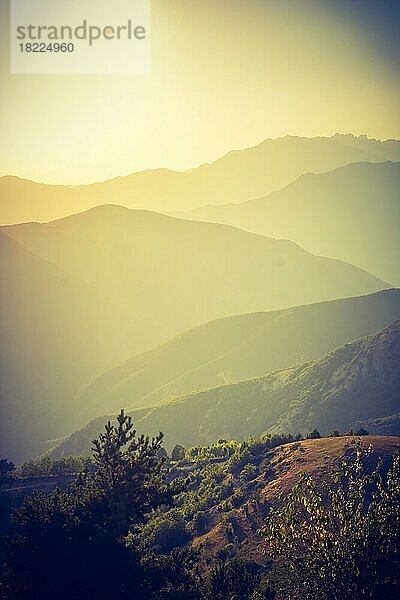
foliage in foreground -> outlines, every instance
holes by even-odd
[[[135,534],[158,509],[171,507],[182,490],[183,479],[167,482],[168,471],[164,467],[165,459],[161,451],[162,435],[152,440],[144,436],[137,437],[130,418],[121,412],[116,425],[107,424],[104,432],[93,443],[93,461],[97,470],[86,468],[77,481],[66,491],[56,490],[47,495],[37,492],[26,498],[22,506],[15,514],[15,535],[7,540],[4,551],[5,572],[0,587],[0,598],[10,600],[66,600],[72,598],[87,600],[148,600],[211,600],[214,596],[213,581],[221,579],[221,572],[216,573],[209,583],[203,580],[197,567],[198,555],[190,549],[173,550],[169,555],[157,555],[148,548],[135,546]],[[224,587],[227,599],[237,592],[234,588],[238,572],[250,586],[235,596],[239,600],[249,600],[258,583],[258,576],[240,560],[227,563],[227,575]]]
[[[382,464],[373,465],[372,449],[365,453],[358,444],[355,460],[344,463],[333,480],[320,483],[304,474],[286,498],[283,505],[270,512],[263,535],[275,564],[274,572],[240,560],[240,542],[234,535],[219,557],[204,570],[202,550],[194,551],[188,543],[193,535],[200,535],[210,527],[210,516],[215,509],[222,521],[250,498],[256,498],[261,480],[273,475],[268,455],[269,449],[294,439],[283,435],[237,442],[221,440],[209,447],[177,448],[167,470],[161,435],[154,439],[136,435],[130,418],[121,412],[115,425],[108,423],[105,430],[93,444],[93,458],[63,462],[56,471],[75,473],[78,466],[84,468],[77,480],[66,491],[56,490],[49,494],[37,493],[27,497],[15,516],[15,535],[7,540],[1,561],[6,565],[0,588],[2,600],[66,600],[72,598],[87,600],[260,600],[284,599],[347,600],[358,598],[382,599],[399,597],[400,537],[400,504],[399,457],[395,454],[391,468],[387,473]],[[46,461],[37,467],[32,464],[25,467],[30,474],[55,468]],[[311,432],[310,437],[316,438],[318,432]]]
[[[283,578],[285,591],[282,597],[299,598],[306,600],[350,600],[366,598],[377,600],[400,597],[400,497],[399,454],[394,454],[392,464],[386,476],[381,462],[371,471],[368,466],[372,459],[372,448],[364,452],[359,441],[357,446],[355,462],[342,464],[342,468],[333,481],[317,483],[310,475],[303,475],[298,483],[286,498],[284,506],[271,511],[264,533],[265,539],[269,546],[269,554],[278,561]]]
[[[130,418],[121,412],[116,426],[107,423],[105,430],[94,443],[93,454],[97,469],[95,473],[86,470],[72,487],[66,491],[56,490],[48,495],[36,493],[26,499],[15,517],[16,535],[8,541],[5,551],[7,569],[3,580],[2,597],[20,599],[57,599],[76,598],[99,599],[128,597],[127,590],[141,598],[148,597],[147,583],[141,575],[140,557],[120,543],[120,538],[145,519],[145,515],[162,504],[173,503],[174,489],[165,482],[163,463],[157,453],[162,441],[162,435],[152,440],[142,436],[137,438]]]

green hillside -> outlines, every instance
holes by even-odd
[[[400,320],[377,333],[341,347],[321,359],[285,370],[273,372],[261,377],[184,396],[149,409],[144,416],[142,411],[132,413],[136,428],[141,432],[154,434],[161,430],[165,433],[166,448],[170,448],[177,443],[188,447],[199,444],[208,444],[220,438],[241,440],[250,435],[258,436],[263,432],[307,433],[317,427],[324,435],[335,429],[342,431],[358,426],[359,422],[393,415],[399,412],[400,363],[398,359],[400,350]],[[75,433],[52,451],[54,457],[85,454],[89,452],[91,438],[101,430],[107,417],[103,417],[88,424],[86,428]]]
[[[166,398],[185,394],[226,383],[230,383],[317,359],[341,345],[377,331],[400,318],[400,290],[391,289],[365,296],[331,301],[292,308],[281,311],[247,314],[213,321],[192,329],[149,352],[136,356],[102,375],[83,388],[76,399],[76,411],[87,420],[101,413],[118,410],[122,407],[148,406]]]
[[[344,260],[356,265],[396,285],[400,283],[400,239],[397,226],[400,222],[400,163],[385,162],[376,164],[361,162],[348,165],[326,173],[304,175],[283,189],[264,197],[237,204],[206,206],[185,214],[187,218],[230,224],[251,231],[274,237],[289,239],[314,253]]]
[[[59,218],[104,203],[119,203],[128,207],[163,211],[188,210],[209,203],[225,204],[231,202],[241,202],[265,195],[282,188],[304,173],[311,172],[317,173],[334,169],[352,162],[361,161],[379,162],[389,160],[400,161],[400,143],[396,140],[379,141],[365,136],[337,135],[330,137],[307,138],[288,136],[274,140],[268,139],[254,147],[231,152],[211,164],[205,164],[185,172],[176,172],[165,169],[149,170],[91,185],[69,186],[40,184],[14,177],[0,177],[0,223],[6,224],[37,220],[46,221]]]

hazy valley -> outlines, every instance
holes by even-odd
[[[120,206],[104,205],[79,214],[46,224],[31,223],[2,227],[2,243],[8,247],[8,254],[2,253],[4,308],[1,314],[7,343],[3,345],[5,371],[8,375],[9,387],[3,390],[2,422],[6,424],[11,406],[13,417],[19,421],[20,435],[12,434],[13,458],[26,458],[29,454],[24,450],[25,422],[29,432],[29,450],[37,454],[46,448],[43,442],[59,437],[82,425],[71,401],[81,387],[97,375],[141,351],[148,350],[190,327],[228,315],[276,309],[335,298],[366,294],[389,287],[387,283],[347,263],[313,255],[290,241],[276,240],[222,225],[187,221],[145,211],[134,211]],[[18,315],[18,303],[28,299],[28,308],[23,304]],[[31,342],[21,345],[18,335]],[[8,275],[13,260],[17,264]],[[25,418],[28,405],[31,417]],[[36,278],[33,268],[41,272]],[[15,358],[11,350],[21,353]]]

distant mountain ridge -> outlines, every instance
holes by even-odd
[[[306,363],[286,370],[273,372],[264,376],[191,394],[149,409],[143,417],[143,411],[131,413],[138,431],[153,435],[162,430],[165,434],[165,444],[168,449],[178,442],[186,447],[211,443],[220,438],[229,439],[243,439],[250,435],[258,436],[264,432],[306,433],[317,427],[324,435],[335,429],[342,431],[358,426],[362,422],[391,416],[400,412],[400,319],[391,325],[377,333],[341,347],[319,360]],[[72,454],[85,454],[89,451],[90,441],[102,428],[107,417],[94,420],[52,450],[53,457],[66,456]]]
[[[124,350],[129,353],[127,357],[153,347],[187,329],[210,320],[235,314],[278,309],[330,299],[370,293],[390,287],[390,285],[344,262],[314,256],[290,241],[271,239],[224,225],[187,221],[148,211],[137,211],[114,205],[103,205],[88,211],[45,224],[30,223],[6,227],[0,229],[32,252],[78,278],[97,291],[99,301],[114,309],[111,318],[121,330],[121,338],[125,338]]]
[[[129,207],[167,212],[187,210],[207,204],[225,204],[231,202],[241,202],[263,196],[286,186],[301,175],[308,172],[318,173],[331,170],[349,163],[361,161],[380,162],[389,160],[400,161],[400,140],[379,141],[362,136],[357,137],[350,134],[337,134],[331,137],[307,138],[288,136],[274,140],[266,139],[255,147],[233,151],[212,163],[202,165],[185,172],[176,172],[165,169],[149,170],[95,184],[78,186],[47,185],[9,176],[0,178],[0,224],[10,224],[29,221],[48,221],[88,209],[100,204],[119,203]]]
[[[210,320],[228,315],[274,309],[338,297],[365,294],[387,288],[388,284],[346,263],[314,256],[291,242],[275,240],[222,225],[186,221],[147,211],[136,211],[113,205],[103,205],[94,209],[46,224],[30,223],[0,228],[0,234],[5,245],[18,248],[18,262],[15,253],[2,252],[0,260],[3,301],[0,324],[6,332],[2,337],[1,349],[5,371],[1,387],[3,402],[2,420],[18,423],[19,436],[9,430],[9,458],[19,460],[43,450],[43,442],[69,433],[84,423],[72,402],[81,386],[123,360],[156,346],[185,330]],[[26,427],[33,432],[25,449]],[[25,309],[18,312],[17,307],[25,303]]]
[[[374,333],[400,318],[400,289],[390,289],[370,295],[307,305],[274,312],[248,314],[225,318],[207,323],[185,332],[153,350],[137,356],[98,377],[81,390],[76,399],[76,411],[88,420],[101,412],[118,411],[121,407],[132,408],[152,405],[166,398],[182,395],[226,383],[232,383],[320,358],[337,347],[369,334]]]
[[[186,218],[228,224],[268,236],[292,240],[311,252],[344,260],[356,265],[396,285],[400,284],[400,237],[397,232],[400,221],[400,162],[390,162],[376,163],[360,162],[347,165],[326,173],[305,174],[283,189],[264,197],[237,204],[206,206],[186,213]],[[177,213],[181,218],[185,218],[185,213]]]

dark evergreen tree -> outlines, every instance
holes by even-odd
[[[9,478],[11,474],[15,469],[15,466],[13,462],[9,461],[6,459],[0,459],[0,481]]]
[[[173,448],[171,455],[171,457],[172,461],[177,462],[184,459],[186,454],[186,449],[182,446],[178,444]]]
[[[151,588],[141,565],[139,553],[124,544],[124,537],[145,519],[147,513],[158,507],[173,503],[174,488],[166,484],[162,458],[157,454],[162,442],[162,434],[151,440],[143,436],[137,437],[130,418],[121,411],[116,424],[107,423],[105,430],[93,443],[94,460],[97,468],[95,473],[85,471],[68,491],[56,490],[48,495],[38,492],[27,498],[15,516],[16,535],[7,541],[5,547],[6,570],[1,589],[3,597],[18,600],[65,600],[73,598],[88,600],[103,600],[129,598],[152,598]]]

